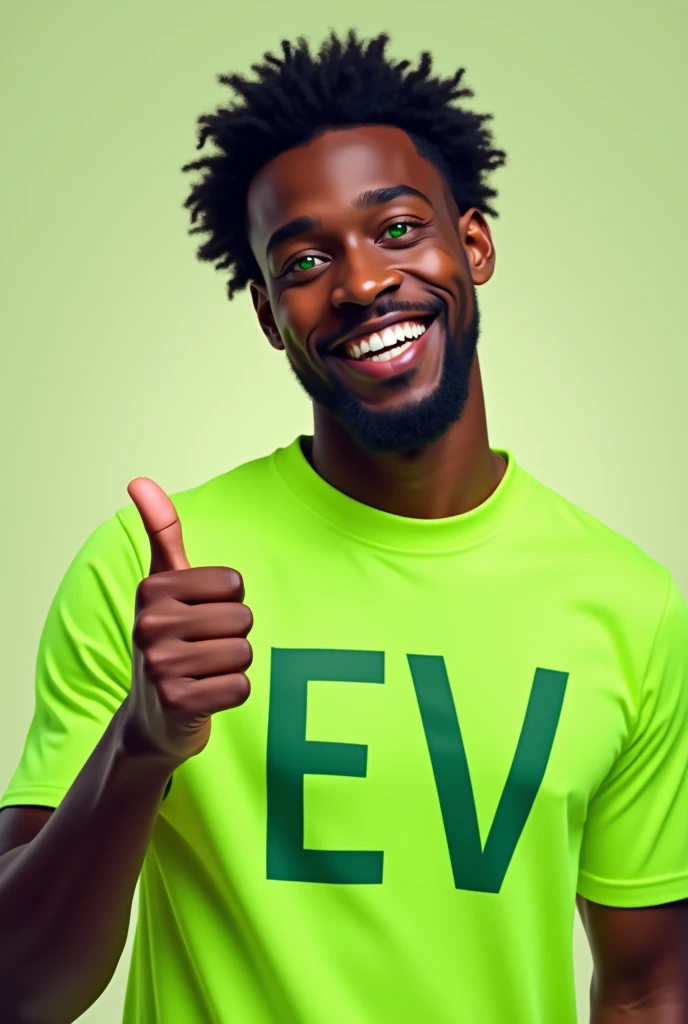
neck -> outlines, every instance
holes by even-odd
[[[442,437],[416,451],[400,453],[376,453],[362,449],[338,421],[319,405],[314,405],[314,437],[306,443],[305,454],[318,474],[335,488],[360,502],[395,515],[423,519],[442,518],[462,514],[482,504],[495,490],[506,469],[505,459],[490,450],[483,390],[477,354],[472,365],[469,395],[462,416]]]

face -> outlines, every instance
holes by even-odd
[[[252,182],[247,201],[250,244],[266,283],[251,282],[251,293],[261,327],[274,348],[284,349],[295,376],[316,404],[340,422],[361,446],[372,451],[402,451],[419,448],[439,437],[461,417],[469,394],[470,371],[475,355],[479,322],[475,286],[489,280],[494,270],[494,251],[487,223],[475,208],[459,213],[442,172],[418,153],[408,134],[391,125],[330,130],[305,145],[285,151],[261,169]]]

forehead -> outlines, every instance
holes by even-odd
[[[412,140],[403,130],[393,126],[380,125],[328,131],[305,145],[286,150],[263,167],[252,181],[247,198],[247,207],[250,237],[254,251],[282,223],[302,215],[320,216],[324,220],[340,211],[350,213],[351,200],[365,190],[403,183],[418,188],[434,202],[442,202],[445,192],[443,178],[437,168],[418,153]]]

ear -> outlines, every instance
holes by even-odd
[[[483,284],[490,280],[494,272],[495,264],[495,251],[489,227],[483,214],[478,209],[470,208],[460,218],[458,224],[459,236],[463,244],[474,285]]]
[[[252,300],[260,326],[268,341],[275,349],[284,350],[284,346],[277,328],[274,319],[266,287],[250,280],[249,285]]]

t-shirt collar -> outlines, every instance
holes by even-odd
[[[498,529],[514,513],[522,499],[529,477],[517,464],[512,453],[504,449],[493,449],[507,460],[507,469],[495,490],[480,506],[460,515],[437,519],[419,519],[395,515],[364,504],[343,493],[324,480],[313,468],[304,454],[302,444],[306,435],[300,435],[290,444],[274,452],[274,465],[281,479],[293,496],[317,516],[327,520],[340,531],[369,544],[389,549],[425,552],[443,552],[469,547],[481,541]]]

